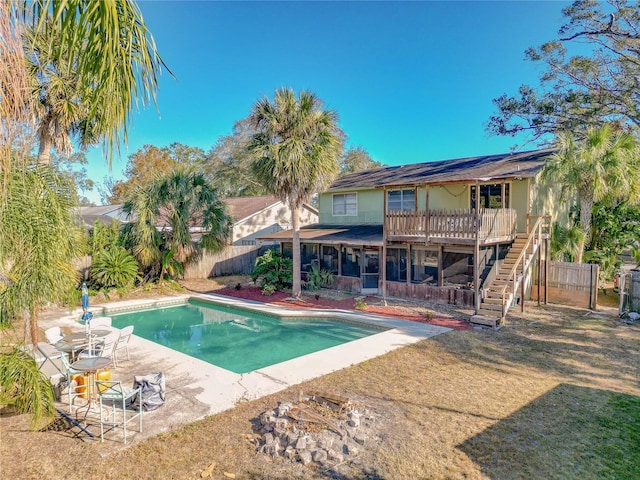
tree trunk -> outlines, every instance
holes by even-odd
[[[25,311],[25,318],[24,337],[25,343],[30,342],[35,347],[38,343],[37,318],[37,312],[32,312],[26,313]]]
[[[300,241],[299,210],[299,206],[290,205],[292,222],[293,234],[293,275],[292,296],[295,298],[301,298],[301,254]]]
[[[578,257],[576,259],[576,263],[582,263],[582,259],[584,252],[585,246],[588,245],[591,235],[591,221],[594,201],[592,195],[582,195],[580,199],[580,223],[585,233],[584,240],[581,246]]]
[[[52,144],[52,140],[50,136],[44,132],[40,134],[39,144],[38,159],[38,163],[42,165],[49,165],[50,161]]]

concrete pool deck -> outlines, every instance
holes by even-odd
[[[145,413],[142,435],[134,431],[130,439],[136,443],[144,439],[234,407],[238,402],[256,399],[285,389],[308,380],[339,370],[448,331],[448,328],[352,311],[340,310],[290,308],[212,294],[197,294],[94,305],[90,308],[97,317],[102,313],[106,316],[119,311],[180,304],[194,298],[282,317],[297,317],[336,318],[387,328],[376,334],[244,374],[237,374],[136,336],[134,332],[129,344],[132,359],[121,361],[117,368],[112,368],[112,380],[122,380],[126,386],[133,382],[133,376],[162,372],[166,381],[166,404],[154,412]],[[40,327],[44,329],[57,325],[66,331],[83,329],[78,322],[82,311],[77,310],[62,318],[40,320]],[[65,397],[60,406],[66,410]]]

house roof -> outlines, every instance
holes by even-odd
[[[120,223],[125,223],[128,221],[127,214],[122,211],[123,204],[114,204],[112,205],[80,207],[79,210],[79,214],[85,224],[92,227],[98,222],[109,225],[114,220]]]
[[[266,195],[264,196],[236,197],[231,197],[224,199],[224,201],[228,208],[228,213],[233,217],[234,222],[238,222],[259,212],[281,201],[277,197],[270,195]]]
[[[382,241],[383,229],[382,225],[368,225],[370,224],[354,225],[316,224],[300,228],[300,240],[313,243],[332,244],[351,244],[371,246],[382,246]],[[292,241],[293,230],[286,230],[259,237],[258,240],[279,241]]]
[[[262,211],[278,203],[282,203],[278,197],[269,195],[264,196],[238,197],[229,197],[224,200],[228,207],[228,212],[233,218],[235,224]],[[306,208],[317,214],[317,210],[313,207],[305,203],[303,208]]]
[[[338,179],[330,186],[329,190],[339,190],[359,188],[368,188],[466,182],[477,181],[485,182],[513,178],[526,178],[535,176],[543,167],[546,159],[555,150],[551,149],[463,158],[459,159],[429,162],[415,164],[384,167],[356,172]]]

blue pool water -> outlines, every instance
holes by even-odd
[[[377,333],[382,330],[368,325],[321,319],[284,319],[208,303],[191,300],[188,304],[161,309],[137,311],[111,315],[114,327],[121,328],[128,325],[134,325],[134,334],[157,343],[236,373],[245,373]]]

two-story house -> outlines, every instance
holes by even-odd
[[[548,228],[551,222],[568,218],[569,203],[559,201],[559,191],[542,178],[542,169],[552,150],[539,150],[379,168],[357,172],[338,179],[319,198],[319,223],[301,229],[302,271],[315,264],[334,272],[336,288],[365,294],[424,299],[433,302],[472,306],[478,315],[490,318],[488,324],[499,322],[510,306],[520,302],[534,265],[544,265],[536,261],[548,240]],[[291,230],[262,238],[280,241],[285,254],[291,250]]]

